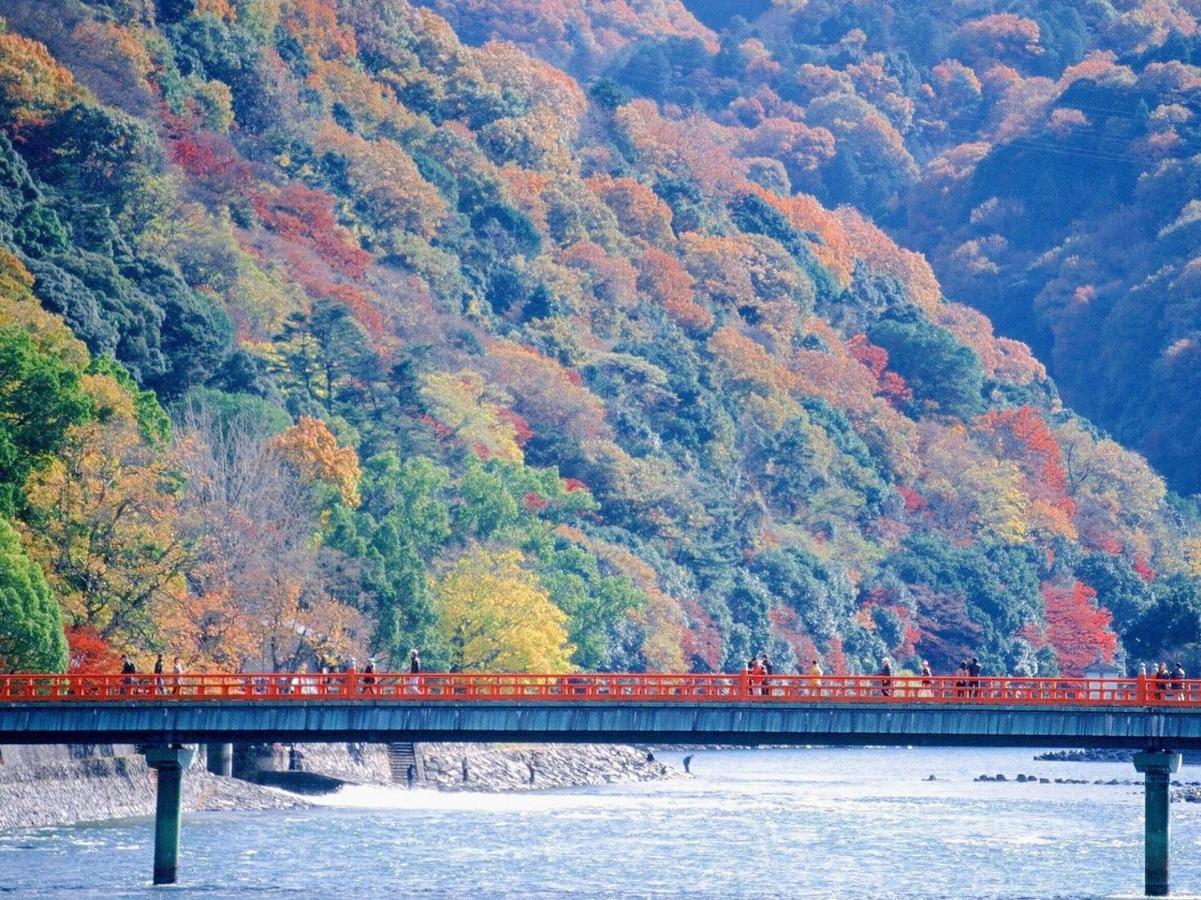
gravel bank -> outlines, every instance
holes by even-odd
[[[131,746],[80,749],[63,747],[23,748],[25,760],[20,765],[7,761],[0,769],[0,829],[35,827],[153,815],[155,806],[155,775]],[[310,805],[302,798],[235,779],[210,775],[199,761],[190,768],[184,779],[184,809],[190,811],[290,809]],[[13,757],[12,748],[5,748],[6,756]]]

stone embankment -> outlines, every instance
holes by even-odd
[[[0,747],[0,829],[46,826],[153,815],[155,804],[155,776],[132,746],[59,745],[43,747]],[[534,746],[451,744],[417,745],[424,777],[413,786],[443,790],[497,792],[658,780],[680,773],[648,758],[646,752],[627,746],[595,745],[546,745]],[[286,744],[255,749],[259,769],[283,773],[295,764],[299,771],[331,778],[333,784],[388,784],[393,782],[387,745],[345,744],[298,744],[294,755]],[[184,779],[184,811],[265,810],[304,807],[309,803],[295,794],[237,779],[211,775],[203,765],[203,747]]]
[[[4,747],[0,776],[0,829],[34,827],[152,815],[155,807],[155,775],[132,747],[105,745],[90,747],[56,745],[49,747]],[[309,805],[302,798],[242,781],[210,775],[198,758],[184,778],[184,809],[190,811],[287,809]]]
[[[681,774],[658,761],[648,760],[646,751],[619,745],[578,745],[498,746],[448,743],[421,746],[426,784],[442,790],[513,791],[662,780]]]

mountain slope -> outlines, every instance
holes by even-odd
[[[23,499],[8,511],[60,599],[76,654],[99,659],[109,647],[177,651],[197,665],[314,665],[372,651],[399,661],[418,645],[431,665],[732,670],[763,649],[785,670],[821,655],[834,670],[871,670],[886,653],[908,663],[923,654],[943,670],[973,652],[993,671],[1073,671],[1124,643],[1141,658],[1161,650],[1165,615],[1187,623],[1171,640],[1195,641],[1197,597],[1187,528],[1149,467],[1063,407],[1053,383],[1023,344],[996,337],[982,314],[945,301],[931,268],[850,207],[831,210],[787,185],[862,107],[846,96],[822,104],[826,124],[748,128],[712,114],[632,98],[615,77],[589,85],[509,44],[486,40],[497,7],[470,3],[451,17],[479,46],[464,43],[444,18],[401,0],[178,0],[45,4],[13,0],[0,41],[0,170],[14,277],[73,330],[149,417],[151,388],[175,419],[170,441],[130,417],[91,415],[13,484]],[[679,8],[617,3],[532,11],[506,31],[573,67],[587,12],[589,67],[617,66],[647,40],[663,42],[671,66],[705,61],[721,84],[731,51]],[[905,155],[870,116],[857,127],[882,160]],[[116,484],[128,501],[115,509],[94,484]],[[109,524],[113,547],[85,540]]]

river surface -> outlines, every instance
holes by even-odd
[[[674,896],[734,898],[809,897],[985,898],[990,897],[1109,897],[1142,893],[1142,793],[1139,787],[972,782],[981,773],[1030,774],[1051,778],[1134,779],[1130,764],[1033,762],[1031,750],[929,749],[802,749],[694,752],[693,777],[664,782],[504,795],[355,787],[324,799],[318,808],[283,812],[190,814],[184,818],[180,887],[155,890],[148,885],[154,843],[151,819],[0,833],[0,891],[23,897],[222,897],[285,894],[338,898],[421,895],[436,897]],[[1201,893],[1201,804],[1180,803],[1172,806],[1173,894]],[[1181,780],[1201,780],[1201,769],[1184,768]],[[678,763],[683,754],[659,753],[660,760]]]

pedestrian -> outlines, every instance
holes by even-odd
[[[184,672],[183,660],[179,656],[175,656],[173,664],[173,694],[177,696],[181,695],[182,676]]]
[[[1179,659],[1175,664],[1171,672],[1172,680],[1172,684],[1173,698],[1179,700],[1185,699],[1184,694],[1184,687],[1185,671]]]
[[[364,670],[364,674],[363,681],[365,694],[375,694],[375,657],[370,657],[368,663]]]
[[[748,665],[750,677],[750,693],[754,695],[764,672],[762,660],[756,656],[750,661]]]
[[[415,765],[409,763],[406,772],[407,785],[409,789],[413,788],[415,777]]]
[[[137,670],[136,666],[131,657],[127,654],[123,654],[121,671],[122,677],[122,687],[120,691],[122,695],[132,692],[134,680],[132,676],[136,674]]]
[[[808,671],[810,679],[811,685],[810,693],[814,696],[821,697],[822,677],[824,674],[823,668],[818,659],[814,659]]]
[[[161,695],[164,691],[164,681],[162,676],[164,671],[163,656],[161,652],[157,654],[156,661],[153,668],[154,678],[154,691],[156,695]]]
[[[889,658],[884,657],[881,668],[879,673],[881,689],[881,694],[886,697],[891,696],[892,678],[892,673],[891,664]]]
[[[970,696],[975,697],[979,694],[981,667],[977,657],[973,656],[967,664],[967,672],[969,679]]]
[[[690,767],[693,755],[689,754],[684,757],[682,762],[685,770],[686,774],[690,774]]]
[[[921,660],[920,672],[922,689],[920,696],[925,697],[933,697],[933,680],[932,671],[928,660]]]
[[[761,686],[762,694],[766,696],[770,694],[770,677],[773,672],[773,664],[766,652],[761,654],[761,660],[763,671]]]
[[[962,660],[957,668],[955,685],[956,689],[956,697],[963,698],[966,694],[965,690],[967,683],[966,677],[968,673],[968,664],[967,660]]]
[[[1164,700],[1166,696],[1170,678],[1166,663],[1160,661],[1157,666],[1157,670],[1154,677],[1156,683],[1155,688],[1155,698],[1160,701]]]
[[[414,648],[410,650],[409,669],[410,674],[409,685],[409,691],[412,693],[420,693],[420,687],[422,667],[418,649]]]

